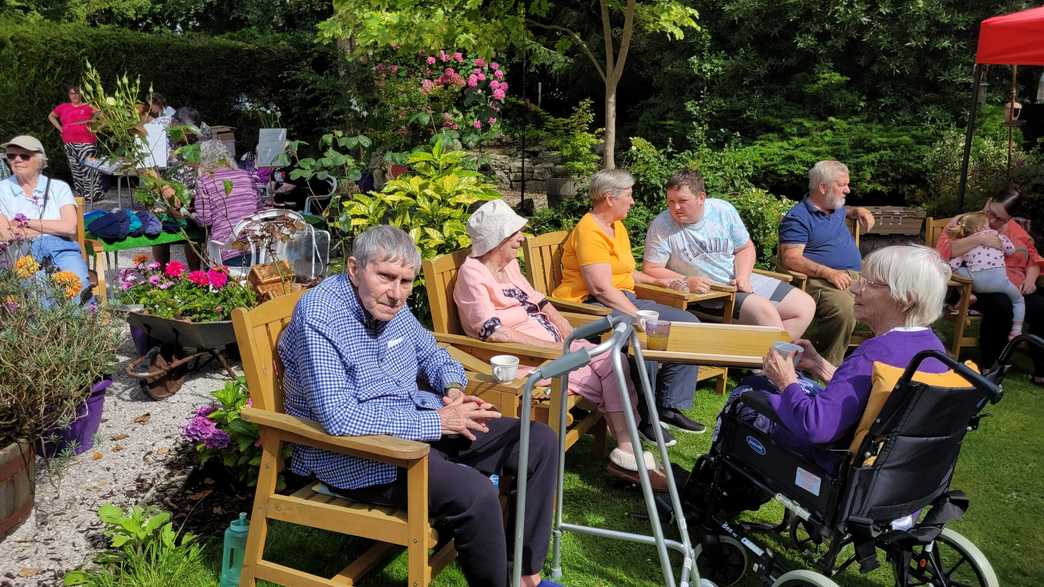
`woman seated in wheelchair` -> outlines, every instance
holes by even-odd
[[[850,438],[863,413],[870,396],[874,361],[904,369],[917,353],[929,349],[945,352],[944,346],[929,326],[941,315],[951,269],[934,250],[921,246],[889,246],[870,254],[863,262],[861,276],[851,285],[856,320],[870,327],[874,336],[861,344],[838,366],[832,365],[819,355],[808,340],[795,341],[803,350],[795,369],[793,353],[785,355],[772,348],[764,358],[762,375],[745,379],[733,392],[721,413],[727,413],[736,397],[754,388],[768,392],[767,399],[782,425],[773,423],[750,408],[742,407],[739,417],[772,436],[776,443],[813,460],[827,471],[835,473],[845,453],[829,450],[828,445]],[[947,367],[937,360],[929,359],[921,363],[919,370],[932,373],[946,372]],[[721,417],[714,436],[716,442]]]

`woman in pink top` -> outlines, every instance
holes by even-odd
[[[515,214],[503,200],[494,200],[483,205],[469,218],[467,230],[472,239],[471,253],[458,272],[453,294],[461,324],[470,336],[496,342],[512,342],[560,349],[573,328],[566,319],[522,276],[517,259],[517,253],[522,241],[521,230],[528,220]],[[636,395],[632,384],[627,380],[627,390],[621,390],[612,368],[611,355],[605,354],[597,357],[587,366],[572,372],[569,377],[569,391],[582,396],[593,403],[604,413],[617,445],[610,455],[608,470],[611,475],[632,481],[637,480],[638,459],[627,430],[621,392],[626,391],[630,395],[632,411],[636,405]],[[666,480],[650,453],[642,452],[642,460],[649,471],[654,489],[662,491],[666,490]],[[575,341],[571,347],[575,349],[594,346],[586,341]]]
[[[61,134],[76,193],[91,201],[101,200],[102,194],[98,169],[84,165],[85,159],[97,157],[96,137],[89,127],[89,123],[96,111],[92,106],[83,102],[79,86],[71,85],[67,87],[69,101],[56,106],[48,116],[48,120]]]
[[[1037,286],[1044,262],[1029,234],[1012,217],[1023,215],[1020,190],[1010,186],[988,201],[982,211],[988,216],[991,228],[1010,239],[1015,248],[1015,254],[1004,257],[1008,280],[1021,290],[1025,304],[1024,331],[1044,337],[1044,291]],[[1012,305],[1005,294],[980,294],[972,307],[983,314],[979,337],[979,356],[982,368],[991,367],[1006,343],[1013,317]],[[944,259],[965,255],[978,246],[985,246],[1003,251],[1002,239],[988,233],[980,233],[957,239],[952,238],[944,232],[936,244],[936,248]],[[1030,349],[1034,372],[1031,379],[1037,385],[1044,386],[1044,354]]]

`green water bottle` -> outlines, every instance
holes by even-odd
[[[224,534],[224,539],[220,581],[220,587],[238,587],[240,583],[240,574],[242,567],[249,525],[246,513],[240,513],[238,519],[232,521]]]

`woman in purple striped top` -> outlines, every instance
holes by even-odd
[[[207,231],[207,241],[212,240],[227,243],[231,240],[233,228],[242,219],[260,211],[260,198],[256,179],[252,174],[238,168],[224,144],[216,140],[209,140],[201,144],[200,164],[194,203],[194,218]],[[238,266],[248,265],[250,261],[250,252],[240,253],[226,247],[222,253],[222,261],[225,265]]]

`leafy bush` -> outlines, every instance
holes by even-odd
[[[169,513],[135,506],[125,511],[113,504],[103,504],[97,514],[104,524],[103,534],[109,539],[109,548],[94,559],[101,566],[96,570],[75,570],[65,574],[63,585],[84,585],[90,587],[163,587],[174,585],[191,587],[213,585],[214,580],[211,572],[206,567],[202,549],[191,533],[185,533],[179,538],[172,525]]]
[[[15,439],[42,440],[54,430],[67,427],[89,395],[91,385],[102,376],[113,372],[121,337],[119,329],[105,312],[79,305],[80,281],[74,274],[58,271],[47,259],[40,265],[30,256],[15,257],[14,248],[20,244],[17,240],[12,244],[0,242],[0,447]]]
[[[546,125],[546,143],[549,148],[559,152],[562,157],[562,165],[569,173],[576,185],[578,194],[585,192],[590,178],[600,167],[601,158],[595,151],[596,146],[601,144],[603,129],[592,130],[594,119],[593,105],[591,99],[584,99],[576,107],[570,116],[563,118],[550,118]]]
[[[240,307],[253,307],[258,303],[255,291],[243,282],[230,277],[224,267],[212,268],[208,270],[186,271],[184,265],[177,261],[170,261],[164,266],[143,255],[135,259],[134,266],[120,271],[120,287],[122,292],[118,297],[123,304],[142,304],[146,313],[165,318],[174,318],[197,322],[229,320],[233,309]]]
[[[218,402],[199,407],[181,430],[182,438],[194,445],[197,461],[201,465],[216,459],[245,487],[255,487],[257,479],[261,455],[259,430],[256,425],[241,419],[240,414],[243,407],[251,404],[247,387],[243,376],[211,393]],[[281,490],[285,483],[281,473],[277,484]],[[290,456],[291,448],[285,447],[284,456]]]

